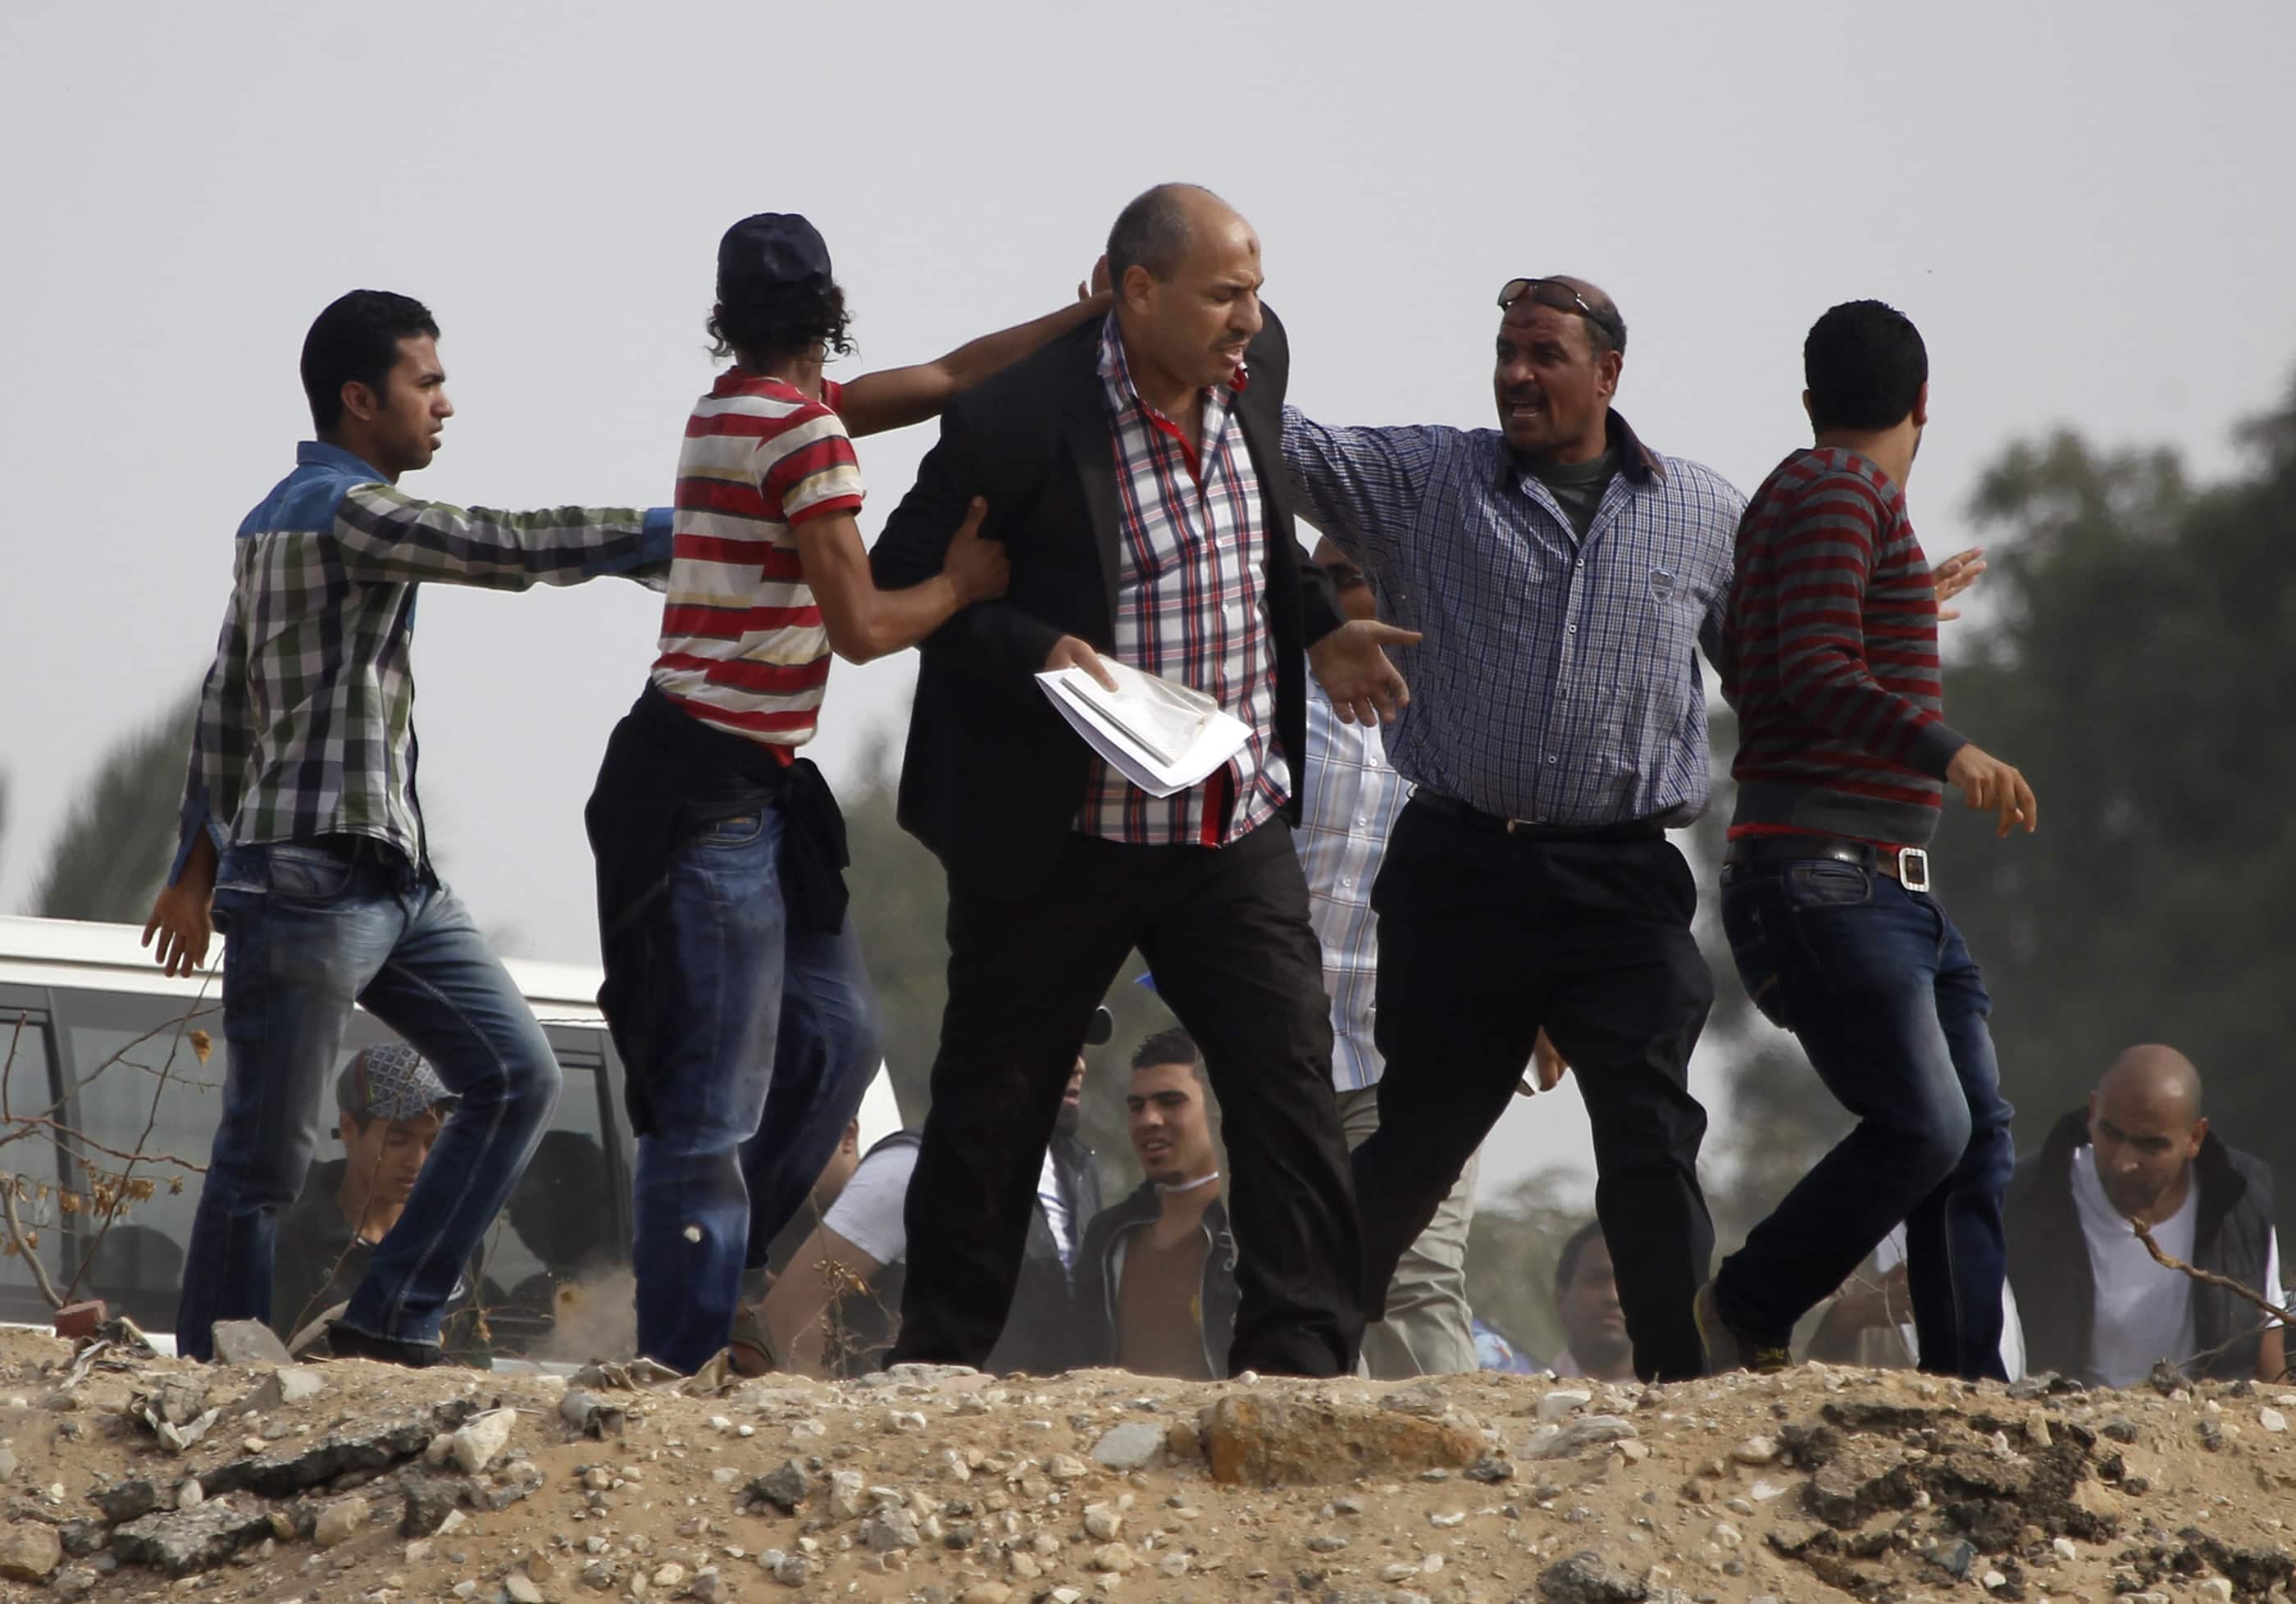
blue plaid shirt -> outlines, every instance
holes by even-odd
[[[1710,790],[1705,692],[1693,647],[1717,654],[1742,495],[1708,467],[1650,453],[1615,412],[1609,421],[1620,462],[1582,544],[1550,492],[1510,454],[1499,431],[1431,426],[1324,428],[1287,406],[1282,448],[1299,510],[1368,571],[1382,597],[1381,618],[1426,634],[1423,643],[1396,654],[1413,699],[1387,741],[1394,768],[1416,784],[1487,813],[1574,829],[1647,819],[1684,825],[1704,811]]]

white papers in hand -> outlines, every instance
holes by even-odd
[[[1201,782],[1232,758],[1250,737],[1248,727],[1201,692],[1144,672],[1103,656],[1100,660],[1118,686],[1112,693],[1082,668],[1070,667],[1037,675],[1041,690],[1087,744],[1130,783],[1153,798],[1166,798]]]

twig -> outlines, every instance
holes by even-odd
[[[2195,1266],[2166,1253],[2155,1241],[2146,1223],[2140,1220],[2131,1222],[2136,1235],[2157,1264],[2199,1281],[2228,1289],[2287,1327],[2296,1327],[2296,1315],[2273,1304],[2239,1281]]]
[[[17,1245],[20,1256],[29,1266],[38,1289],[54,1309],[61,1310],[63,1305],[33,1246],[27,1241],[16,1211],[16,1176],[0,1177],[0,1216],[4,1216],[11,1240]]]
[[[2240,1329],[2215,1346],[2189,1355],[2181,1361],[2168,1361],[2189,1377],[2197,1374],[2195,1368],[2224,1355],[2238,1346],[2260,1337],[2263,1332],[2273,1328],[2274,1322],[2268,1319],[2259,1322],[2253,1326]]]
[[[18,1125],[30,1129],[45,1129],[108,1156],[131,1164],[136,1162],[173,1165],[192,1174],[205,1174],[208,1167],[168,1154],[152,1155],[122,1151],[96,1142],[70,1125],[45,1117],[20,1116],[14,1118]]]

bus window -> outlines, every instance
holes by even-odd
[[[65,1279],[75,1286],[69,1297],[100,1297],[139,1324],[171,1330],[190,1227],[214,1132],[225,1067],[219,999],[209,997],[193,1002],[93,991],[56,993],[68,1087],[64,1119],[86,1142],[62,1157],[69,1189],[87,1205],[72,1215]],[[107,1219],[101,1204],[106,1193],[117,1200]]]
[[[545,1131],[524,1174],[480,1250],[495,1346],[515,1354],[545,1345],[561,1315],[591,1301],[590,1289],[627,1262],[627,1239],[612,1179],[619,1166],[610,1154],[602,1062],[595,1048],[571,1044],[566,1032],[552,1032],[566,1084],[550,1129]],[[626,1289],[603,1294],[617,1305],[627,1301]]]
[[[57,1273],[64,1260],[66,1232],[60,1227],[55,1190],[62,1175],[54,1145],[36,1136],[13,1144],[13,1152],[0,1163],[0,1183],[19,1189],[18,1221],[37,1241],[34,1250],[59,1292],[63,1285]],[[9,1109],[17,1113],[39,1113],[53,1106],[58,1096],[50,1032],[44,1014],[20,1007],[0,1007],[0,1045]],[[0,1322],[46,1324],[52,1317],[53,1308],[38,1289],[33,1272],[16,1244],[0,1238]]]

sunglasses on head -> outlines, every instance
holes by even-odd
[[[1505,311],[1523,299],[1562,312],[1576,312],[1603,331],[1614,345],[1623,344],[1623,332],[1613,316],[1596,310],[1576,289],[1562,280],[1548,277],[1520,277],[1509,280],[1498,294],[1497,305]]]

